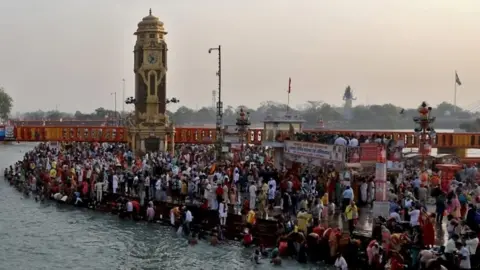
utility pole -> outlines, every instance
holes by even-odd
[[[122,112],[121,117],[122,121],[122,125],[125,125],[124,116],[125,118],[125,89],[126,91],[125,83],[125,79],[122,79],[122,101],[123,99],[122,106]]]
[[[213,51],[217,51],[218,53],[218,70],[216,74],[218,78],[218,100],[216,108],[217,108],[216,121],[216,126],[217,148],[217,160],[220,160],[223,154],[222,155],[223,141],[223,104],[221,98],[221,45],[217,45],[219,46],[215,48],[211,48],[207,51],[210,53]]]
[[[118,126],[118,121],[117,106],[117,92],[114,92],[110,94],[114,96],[114,106],[115,122],[116,126]]]

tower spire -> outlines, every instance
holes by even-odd
[[[152,9],[150,7],[149,12],[150,17],[152,14]]]

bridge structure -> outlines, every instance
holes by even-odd
[[[107,125],[101,126],[89,121],[68,122],[48,121],[41,125],[33,125],[34,121],[13,121],[10,122],[13,126],[13,137],[4,139],[15,141],[51,141],[110,142],[128,142],[129,127]],[[404,142],[405,147],[410,148],[414,148],[418,147],[418,137],[412,132],[389,130],[342,130],[304,129],[303,133],[320,134],[331,134],[363,136],[369,136],[376,135]],[[216,140],[217,134],[215,127],[187,126],[175,127],[175,134],[169,139],[175,141],[175,143],[190,144],[210,144]],[[432,146],[439,149],[470,149],[468,148],[480,149],[480,133],[437,133],[436,137]],[[264,137],[263,128],[250,128],[247,133],[247,142],[250,144],[261,145]]]

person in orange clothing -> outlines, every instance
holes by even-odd
[[[421,218],[422,222],[423,238],[424,246],[429,247],[433,247],[435,243],[435,230],[434,226],[435,218],[436,217],[434,213],[430,214],[426,212],[424,212]]]
[[[134,220],[139,220],[141,218],[140,215],[140,203],[136,200],[132,200],[134,201],[130,201],[132,202],[133,210],[134,210],[132,214]]]

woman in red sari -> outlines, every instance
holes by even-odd
[[[435,229],[434,224],[435,218],[435,214],[430,214],[430,215],[426,212],[425,211],[421,217],[420,216],[422,226],[423,236],[423,241],[425,246],[428,247],[434,246],[435,242]]]
[[[403,258],[398,252],[394,251],[392,252],[391,253],[391,257],[389,263],[390,267],[389,269],[392,270],[403,270],[405,267]],[[387,266],[384,268],[388,269],[389,268]]]

